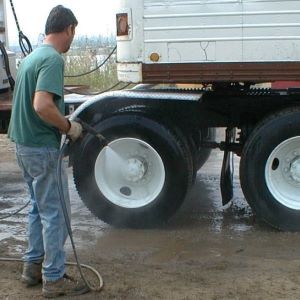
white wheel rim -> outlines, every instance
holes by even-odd
[[[267,186],[274,198],[283,205],[291,209],[300,210],[300,135],[286,140],[276,147],[268,158],[265,170],[265,175]]]
[[[154,201],[161,191],[164,185],[165,179],[165,170],[163,162],[160,156],[152,146],[141,140],[133,138],[120,138],[109,143],[108,147],[104,147],[100,152],[95,163],[95,176],[96,182],[100,191],[109,201],[118,206],[126,208],[139,208],[145,206]]]

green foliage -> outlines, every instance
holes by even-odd
[[[65,75],[76,75],[85,73],[95,69],[108,57],[115,45],[115,39],[111,37],[104,37],[100,36],[95,38],[80,37],[74,41],[70,50],[65,56]],[[65,77],[65,85],[86,85],[93,91],[101,91],[109,88],[118,82],[116,66],[116,54],[114,53],[104,66],[87,75],[73,78]]]

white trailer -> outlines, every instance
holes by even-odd
[[[178,82],[196,83],[223,81],[242,81],[265,82],[277,80],[298,80],[300,68],[300,1],[291,0],[284,1],[264,0],[221,0],[201,1],[179,0],[175,1],[151,0],[138,1],[132,0],[119,1],[120,5],[120,12],[116,18],[119,24],[118,37],[118,74],[120,80],[145,83]]]
[[[277,81],[300,79],[300,1],[240,0],[119,0],[119,10],[116,17],[117,28],[118,76],[121,81],[144,84],[132,90],[107,93],[89,100],[76,111],[74,116],[78,116],[104,135],[109,141],[110,148],[104,148],[97,139],[88,134],[73,149],[74,174],[75,182],[80,195],[91,211],[103,220],[116,226],[145,227],[153,226],[166,221],[178,210],[194,180],[197,172],[207,158],[211,148],[219,148],[225,152],[221,173],[221,190],[224,205],[232,199],[232,179],[231,160],[232,152],[241,157],[240,168],[240,181],[246,199],[258,218],[280,229],[293,231],[300,230],[300,89],[275,90],[257,88],[256,84]],[[225,140],[219,143],[214,142],[214,129],[226,127]],[[201,84],[201,88],[186,90],[177,87],[182,84]]]

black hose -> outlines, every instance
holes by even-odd
[[[31,44],[28,38],[24,35],[22,31],[19,31],[19,45],[24,56],[26,56],[31,53],[33,49],[32,48]]]
[[[27,202],[27,203],[17,210],[13,212],[9,213],[8,212],[5,216],[1,217],[0,216],[0,220],[3,220],[13,216],[17,214],[27,207],[29,205],[30,201],[29,199]]]
[[[19,36],[19,45],[24,56],[28,56],[27,55],[32,52],[32,48],[31,44],[29,40],[23,33],[20,28],[20,26],[18,20],[12,0],[10,0],[10,3],[12,11],[15,21],[18,30]]]
[[[94,72],[95,71],[102,67],[109,59],[116,50],[117,48],[117,47],[116,45],[113,49],[102,63],[101,63],[95,68],[91,70],[80,74],[72,75],[64,75],[65,78],[72,78],[84,76]]]
[[[0,43],[0,50],[2,54],[3,58],[4,67],[6,72],[9,83],[12,91],[14,90],[15,82],[11,74],[9,62],[9,58],[3,42],[1,40]]]
[[[73,237],[71,225],[69,216],[65,201],[65,200],[62,183],[62,163],[65,152],[71,141],[67,136],[62,146],[59,154],[58,163],[56,171],[58,180],[58,186],[59,196],[65,221],[65,222],[70,239],[73,250],[76,263],[79,272],[82,279],[86,285],[89,289],[95,291],[99,291],[102,289],[103,283],[100,273],[98,277],[99,279],[100,277],[99,287],[97,288],[92,287],[86,279],[82,271],[82,266],[79,261],[77,254]]]
[[[59,154],[57,169],[58,186],[59,196],[65,221],[65,222],[70,239],[78,269],[81,276],[81,277],[87,286],[89,286],[89,285],[84,276],[79,262],[74,242],[73,237],[70,221],[67,208],[66,205],[64,195],[62,183],[62,163],[64,155],[65,152],[70,143],[71,142],[69,138],[66,138],[65,142],[63,144]]]

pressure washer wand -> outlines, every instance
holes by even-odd
[[[106,146],[108,145],[108,143],[105,137],[94,129],[94,128],[85,122],[78,118],[77,118],[73,121],[75,121],[81,124],[84,130],[92,135],[93,135],[98,138],[103,145]]]

